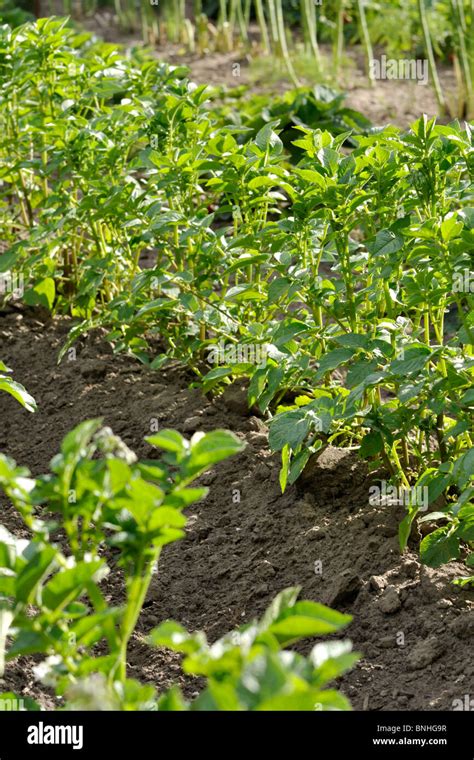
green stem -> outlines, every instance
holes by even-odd
[[[131,580],[128,589],[127,604],[121,627],[120,640],[119,660],[118,664],[120,681],[124,684],[127,674],[127,652],[130,639],[134,631],[147,594],[153,573],[154,568],[159,557],[160,549],[156,549],[152,560],[146,563],[143,557],[140,560],[135,574]]]
[[[366,59],[366,72],[370,86],[374,86],[374,79],[372,67],[372,62],[374,57],[365,11],[365,0],[357,0],[359,15],[359,21]]]
[[[282,56],[291,79],[295,87],[300,87],[300,83],[295,72],[288,49],[285,30],[282,6],[282,0],[275,0],[276,12],[276,16],[279,42],[282,54]]]
[[[419,13],[423,34],[426,52],[427,53],[429,66],[435,92],[439,107],[443,114],[446,110],[446,103],[440,82],[436,65],[432,43],[431,34],[429,26],[426,8],[425,4],[425,0],[418,0],[418,5]]]
[[[255,0],[255,4],[256,14],[259,26],[260,27],[261,39],[264,52],[268,55],[270,52],[270,44],[268,30],[263,7],[262,0]]]
[[[337,14],[336,29],[334,41],[334,64],[335,78],[338,78],[340,69],[343,49],[344,37],[344,10],[345,0],[337,0],[336,12]]]

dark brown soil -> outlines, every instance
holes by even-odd
[[[474,628],[474,593],[454,587],[450,581],[464,571],[457,562],[435,571],[420,565],[415,552],[400,556],[397,543],[398,513],[369,506],[367,472],[351,451],[329,449],[305,482],[281,495],[278,483],[279,458],[268,453],[265,423],[247,413],[244,394],[234,387],[212,402],[188,387],[192,377],[180,366],[153,373],[125,355],[115,356],[98,333],[76,346],[76,359],[66,357],[58,367],[57,356],[71,323],[66,319],[44,320],[38,313],[8,310],[0,315],[0,357],[14,369],[15,378],[26,386],[38,401],[39,411],[31,416],[4,393],[0,395],[0,449],[37,474],[43,473],[67,431],[86,418],[101,416],[142,458],[151,454],[143,439],[154,420],[189,435],[197,429],[229,428],[247,442],[245,453],[222,464],[202,478],[210,488],[209,497],[189,509],[186,539],[164,549],[158,575],[151,588],[130,653],[130,676],[153,683],[160,691],[179,681],[190,696],[199,686],[181,676],[178,656],[168,652],[147,649],[142,636],[163,619],[174,618],[191,629],[204,629],[211,640],[261,613],[277,592],[290,585],[301,585],[303,597],[326,603],[355,617],[347,633],[364,657],[356,668],[339,683],[357,710],[452,709],[453,701],[474,692],[473,632]],[[3,689],[39,697],[47,709],[55,702],[33,679],[31,659],[23,659],[8,665]],[[26,534],[17,516],[3,498],[1,522],[17,534]],[[122,591],[119,578],[108,581],[109,600],[120,600]]]

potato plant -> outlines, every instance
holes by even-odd
[[[423,116],[406,132],[392,126],[374,130],[340,107],[329,92],[303,93],[299,102],[284,97],[258,124],[252,111],[240,118],[228,105],[213,106],[210,90],[190,84],[183,71],[156,64],[145,55],[126,59],[116,49],[67,30],[63,22],[49,19],[2,33],[0,114],[5,126],[0,147],[2,222],[11,248],[0,257],[0,271],[21,270],[27,283],[25,302],[72,313],[78,320],[63,351],[80,335],[97,326],[107,327],[116,351],[126,350],[154,370],[173,358],[188,363],[205,393],[218,393],[231,381],[247,382],[249,406],[269,419],[271,448],[282,453],[281,486],[294,483],[311,459],[329,444],[355,448],[374,470],[382,470],[399,488],[427,487],[432,510],[422,517],[441,524],[422,544],[422,558],[431,565],[467,554],[472,541],[473,491],[472,445],[474,297],[473,132],[468,122],[445,125]],[[420,507],[412,503],[400,528],[400,546],[405,548]]]
[[[243,444],[230,432],[217,430],[207,434],[196,433],[189,442],[174,430],[163,430],[146,441],[163,452],[162,458],[142,461],[99,420],[88,420],[69,432],[51,463],[51,473],[37,478],[5,456],[0,456],[0,485],[31,531],[32,539],[17,539],[0,525],[0,677],[4,674],[5,662],[24,654],[41,658],[35,672],[44,683],[54,687],[69,709],[243,709],[350,709],[344,696],[323,687],[357,661],[348,642],[317,645],[308,659],[281,649],[302,637],[338,632],[350,622],[350,617],[312,602],[297,602],[299,589],[289,589],[280,594],[260,622],[256,622],[209,646],[202,633],[189,634],[169,620],[149,635],[151,646],[169,646],[187,654],[184,670],[207,677],[209,686],[191,706],[174,690],[158,699],[154,689],[127,677],[128,648],[163,547],[183,537],[187,519],[182,510],[205,495],[208,489],[191,485],[195,479],[215,464],[242,450]],[[124,602],[118,606],[109,605],[105,583],[110,576],[124,578]],[[259,680],[258,690],[249,690],[245,685],[250,677]]]

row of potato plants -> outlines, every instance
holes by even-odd
[[[350,623],[351,617],[310,601],[298,601],[299,587],[289,588],[278,594],[260,620],[251,621],[210,644],[203,632],[188,633],[179,623],[167,620],[147,634],[145,643],[152,647],[166,647],[183,654],[184,673],[205,678],[205,686],[194,700],[186,699],[177,685],[162,694],[153,686],[128,677],[129,645],[137,630],[140,614],[163,547],[182,538],[187,521],[183,510],[207,494],[208,489],[191,485],[206,470],[243,449],[243,443],[231,432],[222,430],[195,434],[189,442],[174,430],[163,430],[146,441],[163,455],[142,461],[99,419],[84,421],[66,436],[46,475],[36,477],[0,453],[0,487],[20,516],[32,539],[17,538],[0,523],[0,679],[8,678],[7,663],[21,656],[36,656],[35,677],[55,692],[58,709],[183,711],[222,710],[347,710],[352,708],[343,694],[326,686],[353,666],[359,658],[348,639],[316,644],[307,657],[284,648],[305,638],[338,633]],[[10,691],[0,693],[0,709],[41,710],[39,702]],[[123,580],[125,599],[119,604],[110,603],[107,582],[111,578]],[[36,409],[33,401],[21,386],[11,383],[4,388],[32,412]]]
[[[299,588],[289,588],[278,594],[261,620],[254,620],[210,644],[203,632],[188,633],[178,622],[166,621],[146,636],[149,646],[168,647],[182,653],[184,673],[206,679],[198,697],[189,701],[176,686],[164,693],[128,677],[129,643],[137,631],[140,613],[163,546],[182,538],[187,521],[182,510],[204,496],[208,489],[191,486],[194,480],[212,465],[242,450],[242,443],[230,432],[197,433],[190,442],[175,431],[165,430],[147,440],[150,445],[165,452],[162,458],[139,462],[133,452],[97,419],[82,423],[65,438],[48,474],[37,478],[5,456],[0,454],[0,486],[33,538],[20,540],[0,524],[0,677],[8,677],[7,664],[20,656],[35,655],[35,676],[45,685],[54,689],[59,708],[97,710],[350,710],[348,699],[327,685],[358,661],[349,640],[317,644],[306,657],[285,648],[303,638],[338,633],[352,618],[315,603],[298,601]],[[102,302],[101,281],[90,276],[81,299],[76,285],[108,249],[88,250],[89,262],[84,269],[84,249],[79,247],[72,289],[68,287],[67,237],[63,239],[58,261],[46,261],[56,250],[57,240],[47,251],[27,236],[36,234],[41,211],[49,195],[70,191],[66,179],[61,187],[60,173],[53,169],[39,196],[32,172],[34,149],[29,147],[25,161],[20,160],[22,147],[17,143],[11,154],[16,166],[2,162],[2,232],[8,242],[22,241],[2,256],[1,271],[3,291],[14,281],[16,294],[26,274],[26,302],[89,315]],[[67,66],[67,77],[73,77],[79,64],[60,47],[65,42],[61,25],[44,23],[49,39],[36,60],[42,62],[36,91],[43,89],[42,74],[57,55]],[[11,379],[7,366],[0,362],[0,387],[32,412],[36,402],[20,384]],[[42,118],[31,121],[32,133],[42,146],[42,170],[55,149],[45,128]],[[39,702],[12,692],[0,693],[0,709],[39,709]],[[69,36],[75,48],[92,57],[105,53],[89,76],[108,67],[111,48],[99,45],[83,50],[83,40]],[[114,605],[108,601],[106,581],[112,576],[124,583],[124,601]],[[6,98],[22,112],[24,104],[14,86]],[[38,46],[38,24],[29,40],[30,52]],[[100,215],[92,217],[85,212],[94,230],[103,221]],[[13,144],[11,130],[4,142],[5,154]],[[154,82],[161,86],[161,71],[150,72]],[[63,79],[58,86],[67,89],[69,80]],[[123,262],[120,273],[127,272],[129,262]],[[48,241],[44,227],[38,239]]]
[[[67,345],[95,326],[105,326],[117,350],[127,350],[156,370],[172,357],[189,363],[205,393],[216,393],[232,380],[248,381],[248,404],[270,418],[270,447],[282,452],[281,488],[296,481],[308,462],[329,444],[356,448],[375,468],[382,464],[394,485],[404,489],[427,488],[431,510],[420,519],[440,525],[421,542],[422,559],[433,566],[461,556],[473,565],[474,515],[473,495],[474,451],[472,443],[474,312],[472,308],[474,234],[472,129],[469,123],[442,125],[421,116],[406,133],[393,126],[358,133],[311,128],[296,115],[281,133],[277,112],[255,134],[246,115],[230,118],[228,108],[208,103],[210,92],[187,81],[182,70],[159,65],[141,52],[134,59],[65,28],[61,21],[45,20],[13,31],[3,27],[0,65],[2,136],[0,144],[2,217],[10,248],[0,259],[0,271],[20,270],[28,283],[24,299],[80,318]],[[422,505],[411,502],[399,532],[403,549]]]

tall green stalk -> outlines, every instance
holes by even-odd
[[[277,28],[281,53],[291,79],[296,88],[300,86],[300,84],[295,71],[289,54],[285,30],[282,6],[282,0],[276,0],[275,4]]]
[[[248,36],[247,27],[245,22],[244,13],[242,5],[242,0],[231,0],[231,21],[232,33],[235,25],[235,21],[237,21],[241,38],[244,42],[248,42]]]
[[[318,33],[317,30],[318,26],[316,7],[316,3],[311,0],[308,0],[309,4],[311,21],[310,30],[314,39],[314,55],[319,65],[320,61],[320,54],[317,37]]]
[[[255,0],[255,7],[257,19],[260,28],[261,40],[263,49],[266,55],[270,53],[270,43],[268,31],[262,0]]]
[[[267,0],[269,15],[270,27],[272,42],[279,52],[279,40],[277,20],[276,11],[275,0]]]
[[[344,35],[344,12],[345,0],[337,0],[336,12],[337,14],[336,29],[334,41],[334,52],[333,54],[335,75],[336,79],[339,75],[343,51]]]
[[[466,21],[463,7],[462,0],[451,0],[451,6],[453,14],[454,27],[456,31],[455,35],[458,43],[460,64],[465,92],[465,99],[468,113],[470,112],[474,104],[473,90],[471,74],[471,69],[466,41]]]
[[[374,86],[374,76],[372,66],[372,62],[374,58],[370,35],[365,12],[365,0],[357,0],[359,15],[359,21],[362,40],[363,42],[366,60],[366,72],[370,86]]]
[[[227,23],[227,4],[226,0],[220,0],[219,5],[219,15],[218,20],[219,26],[222,26]]]
[[[248,30],[250,23],[250,19],[252,0],[245,0],[244,13],[244,18],[246,27]]]
[[[310,45],[309,40],[309,26],[307,14],[307,7],[306,0],[300,0],[300,12],[303,30],[303,39],[304,41],[305,53],[308,53]]]
[[[435,93],[440,110],[444,113],[446,110],[446,101],[442,89],[439,78],[435,60],[430,30],[427,15],[425,0],[418,0],[418,5],[419,15],[422,27],[423,34],[426,52],[428,59],[429,67],[433,82]]]
[[[312,54],[319,64],[320,58],[318,44],[317,45],[314,3],[312,0],[300,0],[300,6],[305,42],[305,46]]]

